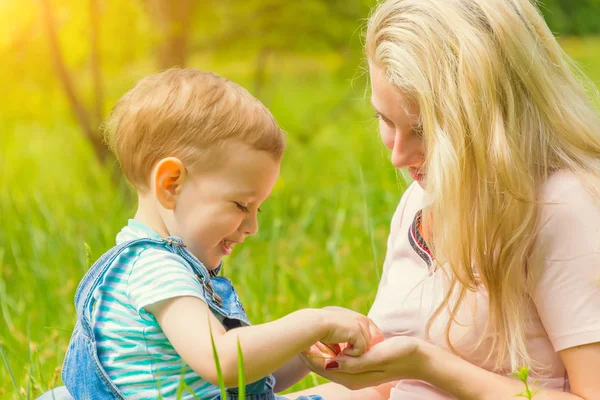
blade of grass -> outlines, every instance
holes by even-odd
[[[245,385],[245,377],[243,363],[244,365],[244,360],[239,339],[239,337],[237,338],[238,360],[238,394],[240,399],[244,399],[245,397],[246,386]]]
[[[183,385],[185,390],[191,394],[194,398],[195,399],[200,400],[200,399],[190,387],[184,381]]]
[[[214,340],[210,318],[208,320],[213,355],[217,372],[218,379],[221,392],[221,397],[223,400],[227,398],[225,386],[221,368],[216,347]]]
[[[11,380],[15,389],[15,393],[17,393],[18,398],[21,399],[21,396],[14,375],[7,358],[5,354],[3,345],[1,341],[0,342],[0,354],[11,378]]]
[[[378,283],[381,278],[381,273],[377,259],[376,249],[375,242],[371,220],[369,214],[368,194],[367,191],[362,166],[359,165],[359,172],[361,191],[363,198],[363,210],[365,221],[366,230],[367,230],[370,242],[371,252],[372,257],[373,267],[376,273],[377,281]]]
[[[196,394],[189,386],[186,382],[185,379],[186,367],[182,366],[179,385],[176,398],[179,400],[179,399],[183,398],[183,395],[184,391],[185,391],[192,395],[195,399],[199,400],[199,398]]]

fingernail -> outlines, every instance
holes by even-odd
[[[339,366],[338,362],[334,361],[330,361],[332,362],[327,363],[325,369],[328,370],[334,370],[339,368]]]

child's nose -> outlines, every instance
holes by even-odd
[[[256,217],[254,216],[250,216],[244,220],[240,228],[241,228],[242,233],[246,235],[250,235],[255,234],[258,230],[258,222]]]

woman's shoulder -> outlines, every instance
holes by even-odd
[[[531,294],[538,314],[556,352],[567,348],[597,342],[600,338],[600,315],[597,311],[600,307],[600,291],[598,291],[598,257],[600,253],[600,201],[591,189],[598,189],[593,179],[567,171],[558,171],[551,176],[541,188],[539,200],[541,200],[539,226],[535,243],[528,261],[529,271],[533,271],[538,277],[533,281],[537,284]]]
[[[592,222],[600,221],[600,198],[593,191],[593,185],[599,185],[591,178],[587,178],[570,171],[562,170],[553,173],[540,188],[538,199],[540,206],[540,217],[542,221],[546,221],[550,219],[561,220],[564,222],[576,220],[587,220],[591,223]]]
[[[553,253],[553,257],[564,259],[591,252],[598,251],[600,244],[600,199],[590,190],[596,183],[569,171],[556,171],[542,186],[538,197],[539,207],[537,240],[538,248],[543,249],[543,253]],[[546,254],[547,259],[550,254]]]
[[[587,183],[582,180],[582,178],[572,171],[564,170],[559,170],[550,175],[546,182],[541,185],[538,197],[538,201],[545,203],[562,203],[566,202],[592,200],[592,196]]]

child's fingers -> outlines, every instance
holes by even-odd
[[[323,352],[335,356],[341,352],[341,348],[339,344],[335,343],[331,344],[322,342],[317,342],[315,345]]]
[[[363,350],[363,352],[368,350],[371,346],[371,329],[370,325],[371,321],[369,318],[363,316],[360,320],[360,324],[362,329],[362,333],[364,337],[365,341],[365,346]]]
[[[348,347],[344,350],[344,354],[352,356],[358,356],[365,352],[369,346],[370,338],[368,322],[367,318],[360,318],[358,322],[359,322],[359,330],[355,340],[350,342]]]
[[[351,356],[359,356],[365,352],[367,347],[368,342],[367,342],[363,336],[361,336],[356,340],[355,340],[353,344],[351,341],[347,347],[346,347],[342,353]]]
[[[318,355],[323,352],[318,347],[316,343],[315,345],[313,345],[306,350],[302,352],[303,354],[308,355]]]
[[[349,345],[343,350],[342,354],[345,355],[354,357],[358,357],[359,356],[365,352],[365,350],[361,348],[357,348],[351,345]]]
[[[383,333],[379,327],[370,319],[369,320],[369,327],[370,339],[369,348],[383,341],[384,337]]]

